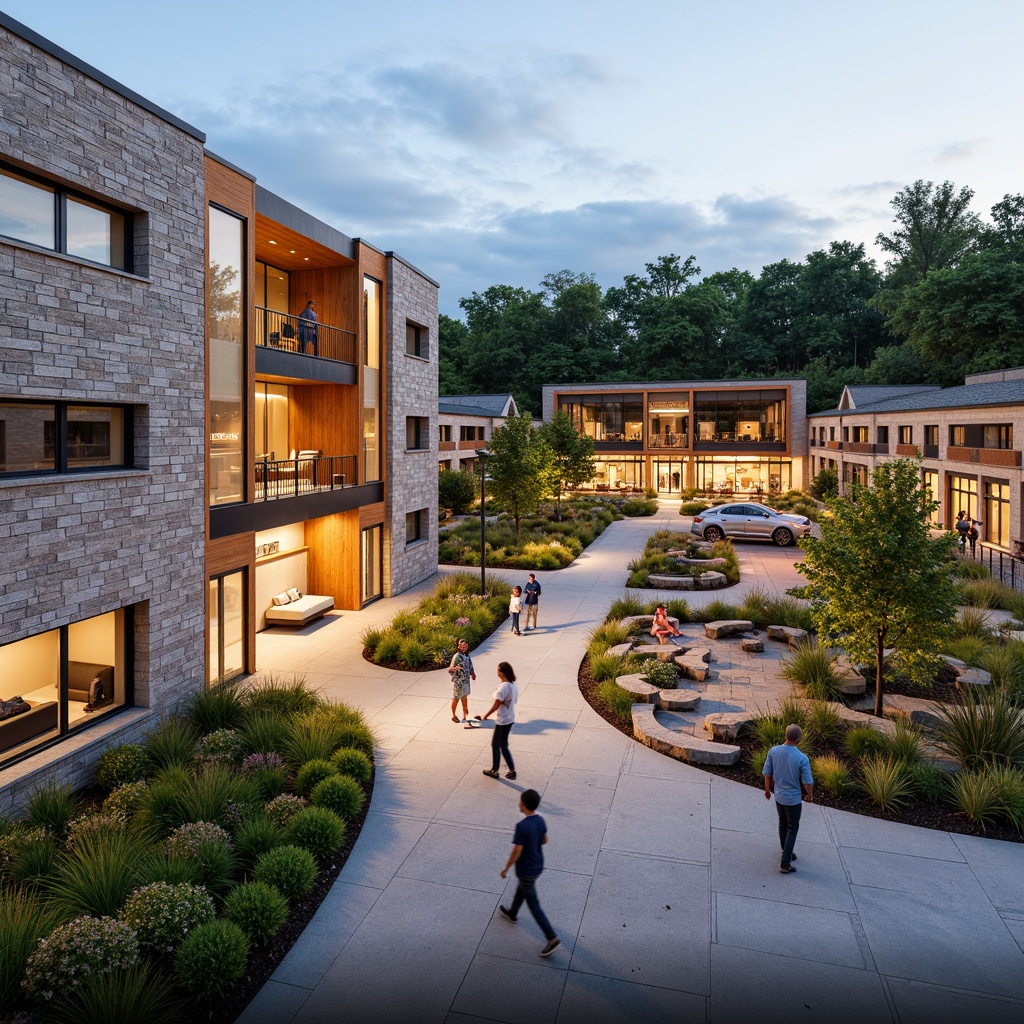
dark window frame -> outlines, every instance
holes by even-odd
[[[429,438],[429,417],[421,416],[406,416],[406,451],[430,451]]]
[[[406,547],[421,543],[427,538],[427,525],[425,521],[428,510],[424,508],[406,513]]]
[[[47,246],[11,235],[0,235],[4,239],[54,252],[90,265],[135,274],[134,245],[134,211],[88,194],[34,172],[0,161],[0,172],[53,192],[54,204],[54,246]],[[68,199],[89,205],[106,212],[123,218],[123,237],[121,243],[124,256],[123,265],[101,262],[67,251]]]
[[[429,329],[410,320],[406,320],[406,354],[415,358],[429,359]]]

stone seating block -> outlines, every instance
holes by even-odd
[[[648,584],[653,587],[660,589],[671,590],[690,590],[694,589],[694,579],[692,576],[653,574],[648,577]]]
[[[701,739],[688,735],[674,732],[661,725],[656,719],[654,706],[649,704],[634,704],[632,710],[634,736],[647,746],[681,760],[696,764],[734,764],[740,759],[741,747]]]
[[[753,623],[748,620],[717,620],[703,624],[707,639],[718,639],[748,632],[753,629]]]
[[[722,588],[728,585],[728,580],[725,575],[716,571],[708,571],[700,574],[697,578],[697,582],[698,588],[702,590],[717,589]]]
[[[741,640],[741,650],[748,653],[762,653],[764,650],[764,644],[761,638],[745,638]]]
[[[948,655],[940,655],[941,659],[959,676],[966,671],[968,667],[966,662]]]
[[[609,648],[607,653],[617,657],[624,657],[630,653],[633,647],[632,642],[626,642]]]
[[[710,732],[714,740],[732,743],[736,741],[743,729],[748,728],[754,720],[754,714],[746,712],[717,712],[706,715],[704,719],[704,728]]]
[[[701,701],[701,695],[698,691],[682,688],[674,689],[661,689],[656,699],[657,707],[667,711],[694,711]]]
[[[636,646],[632,650],[632,654],[647,658],[653,658],[660,661],[670,661],[680,653],[680,647],[668,642],[664,645],[652,644],[644,644]]]
[[[727,564],[727,560],[723,558],[690,558],[685,556],[681,551],[675,550],[671,550],[666,553],[682,564],[693,566],[703,566],[710,569],[715,569],[723,567]]]
[[[781,625],[768,625],[766,628],[766,634],[770,639],[785,642],[794,647],[808,638],[808,632],[803,629]]]
[[[655,700],[660,692],[658,688],[648,683],[642,674],[627,674],[616,678],[615,682],[619,687],[633,695],[635,700],[645,703]]]
[[[710,667],[703,657],[685,654],[675,657],[675,664],[683,676],[698,682],[705,682],[711,674]]]
[[[968,668],[958,676],[956,683],[957,689],[966,690],[975,687],[982,687],[990,685],[991,681],[991,674],[985,670],[974,668]]]

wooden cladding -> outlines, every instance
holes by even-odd
[[[361,283],[355,266],[350,266],[290,272],[290,308],[288,312],[295,316],[301,313],[310,299],[315,301],[318,320],[322,323],[358,335],[360,330],[361,291],[358,287]]]
[[[307,586],[310,593],[334,597],[336,608],[358,610],[361,606],[360,578],[361,552],[360,510],[353,511],[308,520],[305,525],[305,538],[309,551],[307,566]]]
[[[338,384],[297,385],[290,388],[289,414],[289,431],[296,449],[318,450],[327,455],[359,455],[362,446],[360,405],[356,387]]]
[[[256,258],[284,270],[292,272],[352,265],[352,261],[337,251],[264,216],[260,216],[256,223],[255,236]]]

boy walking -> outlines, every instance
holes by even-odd
[[[519,809],[524,816],[517,824],[513,839],[513,846],[507,862],[499,875],[504,879],[511,868],[515,866],[518,885],[511,907],[499,906],[499,910],[507,920],[514,922],[524,901],[548,941],[539,956],[547,957],[557,948],[559,941],[540,905],[536,890],[536,882],[544,867],[542,846],[547,843],[547,830],[544,818],[535,812],[541,800],[537,790],[529,789],[520,794]]]

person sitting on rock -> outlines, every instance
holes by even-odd
[[[668,617],[666,608],[663,604],[659,604],[656,609],[650,632],[652,636],[657,636],[659,645],[665,645],[667,639],[676,644],[675,638],[683,634],[672,625]]]

